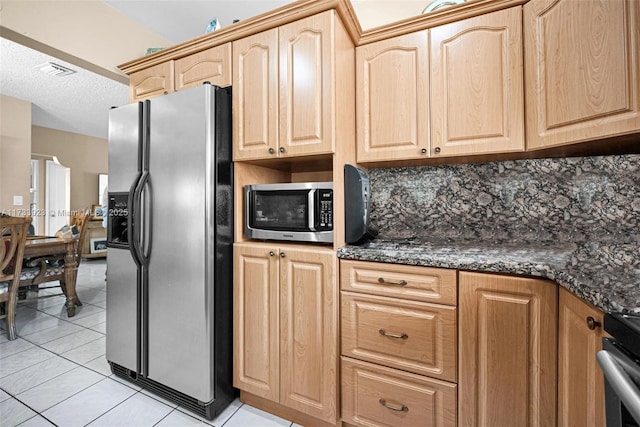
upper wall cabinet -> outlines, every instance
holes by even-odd
[[[231,43],[227,43],[178,59],[168,61],[130,74],[130,94],[131,102],[140,101],[202,84],[207,81],[214,85],[225,87],[231,85]]]
[[[520,151],[524,151],[524,115],[522,33],[522,7],[508,9],[361,46],[356,49],[357,113],[357,160],[361,162],[400,160]]]
[[[356,49],[356,82],[357,156],[358,162],[379,161],[390,159],[412,159],[418,157],[428,157],[429,137],[428,30],[421,31],[361,46]]]
[[[234,140],[233,155],[235,160],[258,158],[277,155],[278,137],[278,29],[273,29],[233,42],[233,112]]]
[[[431,155],[435,157],[519,151],[524,150],[524,121],[522,35],[522,11],[519,6],[433,28],[431,32]]]
[[[174,91],[174,68],[173,61],[169,61],[141,70],[130,75],[130,96],[131,102],[134,102],[170,93]]]
[[[532,0],[524,6],[527,104],[527,149],[536,149],[636,132],[640,131],[640,3],[636,0],[591,0],[587,1],[563,0]]]
[[[175,62],[175,90],[180,90],[199,85],[207,81],[213,85],[224,87],[230,86],[232,77],[231,72],[232,61],[231,54],[231,43],[226,43],[177,60]]]
[[[234,68],[233,72],[234,100],[234,160],[260,159],[333,153],[335,147],[334,131],[336,112],[336,80],[340,39],[348,37],[339,23],[334,11],[328,11],[237,41],[233,43]],[[349,78],[344,73],[340,78]]]

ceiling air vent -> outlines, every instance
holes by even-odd
[[[60,65],[50,62],[49,63],[43,64],[37,67],[41,71],[47,74],[60,77],[76,73],[76,71],[70,69]]]

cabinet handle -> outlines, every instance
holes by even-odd
[[[270,154],[274,154],[275,152],[274,148],[269,148],[268,151]]]
[[[380,397],[379,402],[382,406],[383,406],[391,410],[399,412],[408,412],[409,408],[405,405],[404,404],[400,406],[400,407],[388,404],[385,399],[381,398]]]
[[[280,256],[281,258],[285,258],[285,256],[286,256],[284,252],[280,252]]]
[[[407,285],[407,281],[403,280],[395,281],[389,281],[383,278],[384,277],[379,277],[378,279],[378,283],[383,284],[398,286],[405,286]]]
[[[270,251],[269,254],[269,256],[273,257],[274,255],[275,257],[275,253],[272,251]]]
[[[384,329],[379,329],[379,333],[384,336],[386,336],[392,338],[396,338],[405,340],[408,339],[408,335],[405,333],[398,334],[394,333],[388,332]]]
[[[420,153],[424,155],[425,154],[427,154],[427,149],[424,148],[420,150]]]
[[[588,327],[590,330],[594,330],[599,327],[601,326],[601,322],[596,321],[592,316],[588,316],[586,320],[587,322]]]
[[[436,154],[440,153],[441,152],[441,148],[439,147],[435,147],[435,148],[434,150]]]
[[[285,152],[285,148],[284,147],[280,147],[279,150],[280,153],[284,153]]]

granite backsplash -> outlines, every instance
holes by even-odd
[[[372,209],[372,218],[381,230],[378,239],[359,245],[347,245],[338,250],[338,258],[543,277],[554,281],[604,311],[640,312],[640,155],[526,160],[476,164],[378,169],[370,169]]]
[[[487,163],[415,167],[370,169],[372,208],[372,219],[379,227],[381,239],[425,238],[438,240],[508,242],[568,242],[575,243],[596,242],[604,244],[636,243],[640,241],[640,155],[628,155],[524,160]]]

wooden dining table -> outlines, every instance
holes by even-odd
[[[66,305],[68,317],[74,317],[76,306],[82,305],[78,299],[76,292],[76,282],[77,274],[76,251],[77,239],[71,238],[62,238],[42,236],[28,236],[25,246],[24,253],[24,259],[32,258],[64,255],[64,284],[60,284],[65,287],[64,292],[67,298]]]

